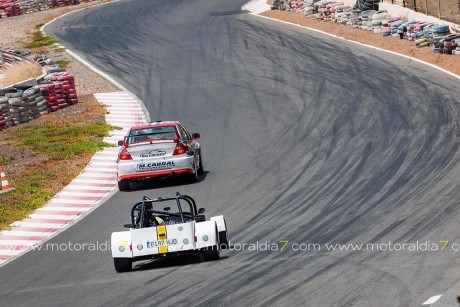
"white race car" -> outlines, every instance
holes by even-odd
[[[135,180],[139,180],[176,175],[185,175],[195,182],[198,180],[198,176],[204,173],[202,161],[200,144],[196,140],[200,138],[200,133],[195,133],[191,134],[184,128],[182,124],[176,121],[158,121],[132,127],[123,141],[119,141],[117,145],[121,146],[117,160],[118,186],[120,191],[126,191],[130,189],[130,181]]]
[[[203,208],[197,209],[195,201],[189,196],[177,192],[176,196],[151,199],[144,196],[141,202],[136,203],[131,210],[131,224],[124,225],[130,230],[112,233],[111,240],[112,256],[114,260],[115,269],[118,273],[132,270],[132,263],[136,261],[181,254],[200,254],[205,261],[219,259],[220,250],[229,248],[226,223],[222,215],[213,217],[206,221]],[[177,210],[173,210],[169,207],[163,207],[162,202],[171,201],[176,204]]]

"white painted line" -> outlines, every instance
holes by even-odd
[[[44,206],[46,207],[39,208],[34,211],[37,212],[45,212],[43,213],[52,212],[83,212],[88,211],[92,208],[72,207],[60,207]]]
[[[115,162],[111,163],[107,162],[90,162],[89,165],[93,166],[91,165],[107,166],[116,166],[116,163]]]
[[[88,205],[92,205],[97,201],[95,200],[90,200],[72,199],[65,199],[55,198],[50,201],[54,204],[71,204]]]
[[[34,240],[1,240],[0,238],[0,245],[6,245],[11,247],[11,250],[15,249],[14,248],[14,246],[21,245],[26,245],[31,246],[39,242],[40,241]]]
[[[59,215],[43,214],[40,212],[38,213],[36,213],[29,215],[30,218],[39,219],[61,220],[66,220],[70,221],[76,218],[77,217],[79,217],[79,215]]]
[[[91,193],[87,192],[75,192],[65,191],[65,190],[61,192],[57,195],[63,196],[76,197],[102,197],[108,194],[108,192],[106,193],[101,193],[95,192]],[[55,210],[53,211],[57,211],[59,210]]]
[[[22,226],[26,227],[43,228],[49,228],[56,229],[65,227],[68,224],[54,223],[40,223],[30,222],[18,221],[13,223],[9,226],[13,227],[17,227]]]
[[[442,297],[442,294],[438,295],[436,295],[431,297],[426,301],[421,305],[430,305],[434,303]]]
[[[95,168],[96,164],[93,165],[93,166],[85,168],[85,170],[89,171],[102,172],[113,172],[115,175],[117,172],[117,170],[112,168],[96,167]]]
[[[73,182],[78,183],[85,183],[102,184],[115,184],[116,182],[116,180],[105,180],[87,179],[82,179],[76,178],[78,179],[74,179]]]
[[[94,163],[92,164],[99,164],[96,162],[103,162],[101,161],[107,162],[111,162],[115,164],[116,164],[117,156],[115,155],[110,156],[112,157],[108,156],[104,156],[106,157],[101,156],[97,157],[94,157],[90,160]],[[95,175],[98,173],[96,172],[90,172],[85,169],[85,172],[88,173],[92,173]],[[118,170],[116,169],[117,168],[111,169],[116,172]]]
[[[90,185],[81,185],[74,183],[76,184],[72,184],[66,187],[66,191],[77,190],[81,191],[82,190],[91,190],[104,191],[108,191],[108,192],[113,188],[109,187],[105,187]]]
[[[97,172],[83,172],[85,173],[81,173],[77,178],[82,179],[88,178],[89,179],[96,177],[100,178],[103,177],[103,179],[108,179],[106,180],[113,179],[115,180],[117,178],[116,173],[109,174]]]
[[[53,232],[40,232],[24,231],[20,231],[10,230],[8,231],[2,231],[1,233],[2,235],[19,236],[40,236],[47,236]]]
[[[24,249],[26,250],[0,250],[0,256],[15,256],[20,254],[29,249]]]
[[[117,151],[104,151],[98,152],[92,157],[97,156],[117,156],[118,150],[117,148]]]

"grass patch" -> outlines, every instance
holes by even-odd
[[[16,189],[4,194],[0,194],[0,229],[7,229],[10,224],[14,221],[20,220],[28,215],[51,199],[56,192],[52,188],[53,185],[64,186],[70,182],[72,178],[79,174],[71,169],[63,167],[64,161],[47,161],[34,165],[32,165],[14,180],[9,180],[11,185]],[[60,178],[69,178],[61,182],[56,181]]]
[[[58,42],[58,41],[53,38],[50,37],[45,35],[39,30],[34,32],[32,38],[32,42],[29,44],[25,45],[25,48],[30,49],[38,48],[51,45]]]
[[[81,125],[76,125],[68,122],[60,121],[52,121],[44,124],[17,130],[14,134],[17,139],[21,140],[17,145],[23,145],[30,146],[34,152],[44,155],[50,159],[63,159],[86,153],[94,153],[106,147],[112,147],[113,145],[100,141],[95,141],[95,138],[101,138],[108,135],[108,132],[116,127],[107,124],[95,123],[89,123]]]
[[[122,129],[103,123],[92,122],[91,117],[100,116],[101,110],[96,107],[80,114],[81,118],[73,120],[51,120],[45,123],[22,128],[11,132],[10,137],[5,138],[18,140],[13,146],[30,146],[32,152],[43,159],[39,162],[27,165],[22,172],[13,172],[14,176],[7,175],[10,185],[16,189],[4,194],[0,194],[0,230],[7,229],[12,222],[23,219],[37,208],[41,207],[81,172],[94,153],[106,147],[113,147],[114,145],[100,141],[102,137],[109,136],[108,132],[115,129]],[[11,164],[12,159],[3,157],[0,163],[6,162]],[[86,114],[91,118],[84,119]]]
[[[65,60],[58,60],[54,62],[57,63],[60,67],[64,69],[68,67],[70,62],[71,61]]]
[[[3,83],[6,85],[11,85],[28,79],[37,77],[41,75],[42,71],[38,64],[27,61],[21,61],[23,62],[18,62],[11,66],[7,66],[3,73],[4,77]]]
[[[15,160],[14,157],[12,157],[0,156],[0,165],[3,166],[10,165]]]

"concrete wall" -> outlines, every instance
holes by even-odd
[[[405,3],[408,8],[415,10],[420,13],[436,17],[442,20],[448,21],[460,25],[460,0],[405,0]],[[392,3],[401,5],[402,0],[384,0],[384,3]]]
[[[419,11],[416,12],[412,9],[403,7],[398,5],[385,2],[381,2],[379,5],[379,9],[385,9],[393,16],[397,16],[409,21],[421,21],[434,22],[440,24],[449,24],[454,31],[460,31],[460,21],[457,23],[447,21],[444,19],[440,19],[436,17],[428,15]],[[443,1],[449,1],[447,0],[440,0]],[[460,13],[458,13],[458,14],[460,18]],[[414,0],[407,0],[412,1]],[[426,0],[429,1],[431,0]],[[459,0],[454,0],[457,1]]]

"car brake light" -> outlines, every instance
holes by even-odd
[[[122,160],[132,160],[132,158],[130,154],[129,153],[125,147],[120,153],[119,155],[119,159]]]
[[[185,144],[179,143],[178,143],[174,150],[173,155],[177,155],[186,153],[188,150],[187,146],[183,145]]]

